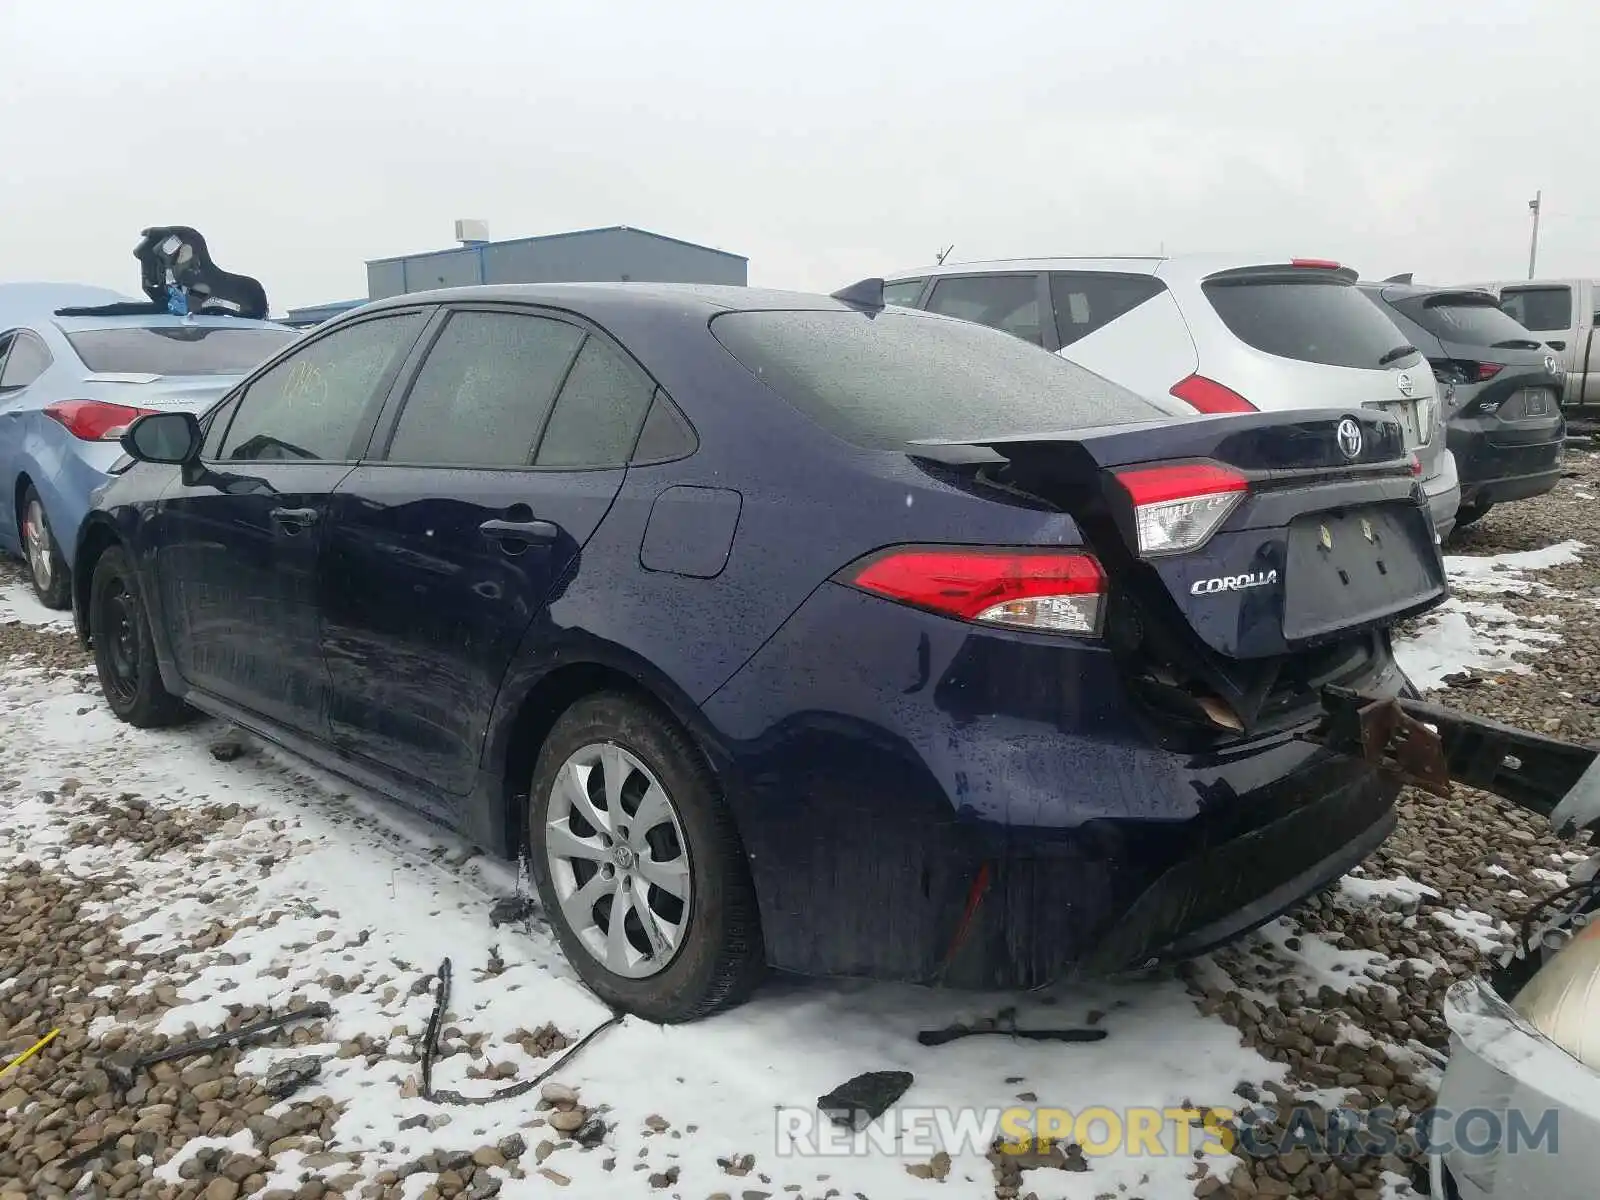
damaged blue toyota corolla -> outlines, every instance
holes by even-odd
[[[1394,421],[1366,410],[1206,417],[1133,394],[1016,338],[964,321],[884,306],[875,280],[830,297],[647,284],[467,288],[381,300],[331,322],[259,369],[207,413],[142,416],[125,434],[121,477],[101,492],[77,546],[75,610],[112,709],[135,726],[173,723],[192,707],[231,720],[511,855],[526,853],[542,907],[576,970],[608,1003],[658,1021],[688,1020],[742,999],[765,968],[978,986],[1023,986],[1195,952],[1265,920],[1360,861],[1391,829],[1398,774],[1440,767],[1440,736],[1407,713],[1387,628],[1446,594],[1425,501]]]

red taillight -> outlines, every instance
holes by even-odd
[[[1422,464],[1419,457],[1413,452],[1410,456],[1409,461],[1410,473],[1414,476],[1421,476],[1423,469]]]
[[[70,400],[53,403],[42,411],[62,425],[77,439],[89,441],[112,441],[119,437],[124,428],[138,417],[152,410],[89,400]]]
[[[1170,389],[1172,395],[1184,401],[1200,412],[1210,414],[1249,412],[1257,411],[1255,407],[1237,393],[1217,382],[1200,375],[1194,374],[1180,381]]]
[[[1214,463],[1193,463],[1129,469],[1117,472],[1115,476],[1132,501],[1139,554],[1150,556],[1190,551],[1205,543],[1248,492],[1248,481],[1242,474]]]
[[[1327,270],[1342,270],[1342,265],[1336,261],[1321,259],[1296,258],[1291,260],[1290,265],[1295,268]]]
[[[1478,381],[1485,381],[1491,379],[1502,370],[1503,364],[1484,362],[1476,363]]]
[[[1097,560],[1090,554],[1072,551],[949,547],[901,547],[875,555],[844,577],[852,586],[876,595],[958,619],[1046,633],[1098,636],[1106,578]]]

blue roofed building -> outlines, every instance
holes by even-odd
[[[474,220],[456,221],[456,247],[367,261],[368,295],[363,299],[330,303],[290,310],[285,322],[303,327],[316,325],[369,300],[439,288],[480,284],[619,281],[700,283],[747,286],[749,260],[741,255],[626,226],[613,226],[490,242],[486,223]]]

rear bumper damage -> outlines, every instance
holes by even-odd
[[[1558,1046],[1512,1007],[1517,994],[1579,927],[1600,918],[1600,854],[1573,872],[1575,883],[1538,904],[1524,917],[1517,941],[1485,976],[1455,983],[1445,997],[1442,1014],[1451,1032],[1450,1058],[1427,1131],[1429,1188],[1433,1200],[1460,1200],[1589,1194],[1600,1160],[1600,1075]],[[1323,692],[1326,719],[1310,740],[1364,761],[1389,778],[1447,796],[1453,782],[1482,789],[1547,818],[1558,835],[1600,834],[1600,747],[1575,745],[1414,699],[1378,697],[1330,687]],[[1462,1121],[1469,1116],[1478,1124],[1469,1140]]]
[[[1308,740],[1362,759],[1388,777],[1448,798],[1453,782],[1492,793],[1549,819],[1557,834],[1568,838],[1585,829],[1600,833],[1600,767],[1596,761],[1599,748],[1562,741],[1416,699],[1379,697],[1337,687],[1323,689],[1324,721]]]

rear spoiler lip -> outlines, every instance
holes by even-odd
[[[1284,262],[1261,264],[1231,268],[1211,273],[1202,278],[1201,284],[1219,283],[1223,284],[1261,282],[1339,282],[1354,286],[1359,280],[1359,272],[1352,268],[1342,266],[1334,269],[1321,267],[1299,266]]]

